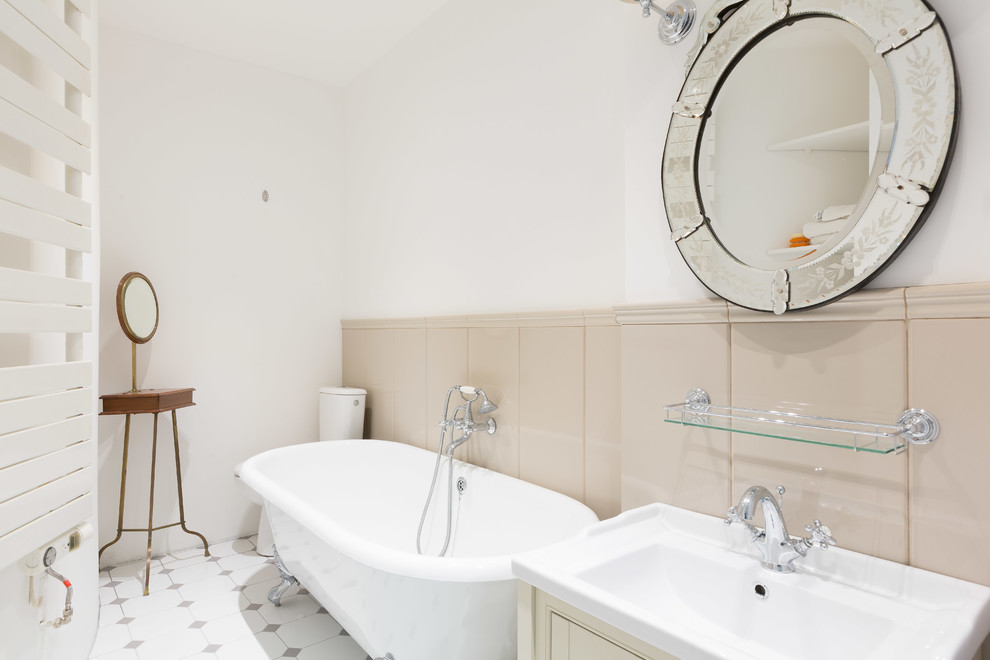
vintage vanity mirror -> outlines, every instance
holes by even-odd
[[[662,164],[663,195],[673,238],[688,266],[711,291],[740,306],[780,314],[827,304],[857,290],[881,272],[917,232],[936,200],[956,134],[957,84],[948,38],[935,13],[921,0],[716,0],[702,23],[698,41],[688,58],[687,80],[673,109]]]
[[[140,273],[130,272],[123,277],[118,285],[116,297],[116,307],[118,319],[123,332],[132,342],[132,391],[137,391],[136,380],[136,345],[148,342],[154,335],[157,329],[159,317],[158,302],[154,289],[147,277]]]

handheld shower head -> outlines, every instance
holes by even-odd
[[[488,414],[493,412],[497,410],[498,406],[489,400],[487,396],[483,390],[478,389],[478,391],[481,395],[482,399],[481,405],[478,411],[480,415],[481,414]]]

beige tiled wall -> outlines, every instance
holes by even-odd
[[[445,323],[439,327],[427,327],[427,351],[426,374],[427,390],[426,448],[435,451],[439,443],[440,429],[437,424],[443,418],[445,395],[450,386],[468,383],[468,333],[466,327],[452,327]],[[461,460],[467,460],[467,447],[461,446],[454,455]],[[456,403],[451,399],[451,414]],[[366,437],[376,437],[371,433],[366,431]]]
[[[585,501],[584,396],[585,380],[584,327],[526,327],[520,329],[519,392],[520,436],[526,439],[519,445],[520,465],[520,478],[557,491],[579,500]]]
[[[728,327],[723,323],[706,324],[677,324],[623,325],[622,330],[622,371],[621,375],[623,426],[622,455],[622,508],[627,509],[658,501],[714,515],[724,512],[729,503],[730,441],[727,433],[664,423],[663,405],[683,400],[687,392],[696,387],[704,387],[715,401],[727,399],[729,394]]]
[[[909,380],[909,406],[928,409],[937,414],[941,428],[941,436],[933,445],[915,448],[910,454],[910,560],[912,565],[990,585],[990,481],[987,477],[987,468],[990,464],[990,432],[988,428],[990,384],[990,310],[982,309],[973,301],[965,305],[946,305],[946,295],[935,301],[931,297],[945,288],[949,293],[966,288],[930,287],[909,292],[908,305],[911,318],[908,328]],[[983,304],[990,300],[984,288]]]
[[[990,481],[985,476],[990,454],[985,422],[990,382],[990,283],[864,292],[819,310],[777,318],[712,301],[618,307],[610,312],[392,321],[344,322],[344,384],[369,388],[369,434],[436,449],[443,394],[450,385],[467,383],[483,387],[499,406],[497,435],[472,438],[461,457],[582,499],[602,517],[658,500],[720,517],[748,485],[785,486],[785,519],[795,532],[816,517],[830,526],[840,545],[990,586]],[[914,446],[902,455],[879,455],[665,424],[663,404],[680,401],[692,387],[704,387],[715,402],[757,408],[792,408],[814,414],[894,423],[906,407],[928,408],[938,416],[943,432],[933,446]]]
[[[589,325],[585,330],[584,428],[585,438],[584,470],[585,474],[585,502],[601,517],[609,517],[621,511],[621,338],[620,329],[612,316],[601,325]]]
[[[505,326],[473,327],[468,329],[468,372],[466,380],[455,384],[469,385],[482,388],[499,409],[492,414],[498,425],[495,435],[477,434],[465,445],[467,451],[467,461],[515,477],[519,477],[520,461],[520,434],[519,421],[520,413],[519,376],[520,354],[518,327]],[[455,397],[457,404],[461,403],[460,397]]]
[[[428,439],[427,426],[427,332],[425,328],[400,328],[394,330],[394,348],[393,358],[394,380],[392,417],[393,439],[426,449]]]
[[[732,405],[761,409],[787,409],[820,416],[894,423],[906,408],[906,330],[904,321],[826,321],[810,323],[733,323],[731,341]],[[790,530],[799,531],[816,517],[827,522],[846,548],[902,562],[907,562],[907,455],[877,455],[737,434],[732,437],[732,500],[737,500],[750,485],[786,486],[784,515]]]
[[[495,435],[477,434],[458,450],[458,458],[562,492],[587,503],[602,519],[620,512],[620,336],[613,312],[578,314],[344,322],[344,384],[368,389],[369,409],[366,437],[393,439],[435,451],[439,440],[439,427],[446,391],[453,385],[467,384],[479,387],[500,407],[491,415],[499,425]],[[450,408],[462,402],[455,393]]]
[[[395,329],[375,329],[367,331],[365,350],[365,362],[367,366],[365,376],[368,390],[367,405],[370,428],[375,437],[385,440],[393,440],[393,413],[395,380],[394,361],[394,345]]]

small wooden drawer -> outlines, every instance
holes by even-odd
[[[136,414],[164,412],[195,405],[193,401],[193,393],[196,388],[183,388],[179,389],[149,389],[100,396],[103,403],[102,415]]]

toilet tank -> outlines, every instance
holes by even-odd
[[[320,440],[362,439],[363,434],[366,394],[365,389],[344,387],[325,387],[320,389],[319,398],[319,416]]]

